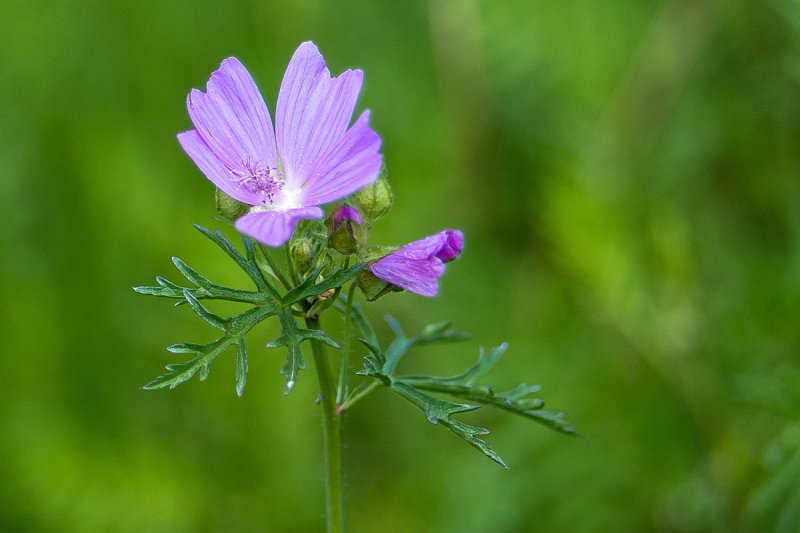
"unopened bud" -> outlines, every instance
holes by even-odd
[[[464,240],[463,235],[460,231],[446,230],[442,233],[444,238],[440,250],[434,255],[445,263],[452,261],[458,258],[464,246]]]
[[[295,266],[298,271],[302,271],[304,272],[310,269],[317,254],[312,240],[306,237],[300,237],[291,240],[289,246],[290,253]]]
[[[394,201],[394,196],[388,180],[388,175],[385,164],[383,164],[379,178],[374,182],[356,192],[353,197],[358,206],[368,221],[373,222],[379,219],[385,215],[390,211]]]
[[[232,221],[242,216],[248,212],[251,206],[241,202],[231,197],[221,190],[217,188],[215,191],[215,203],[218,214],[223,218],[227,220]]]
[[[368,224],[364,222],[357,209],[347,204],[343,204],[336,207],[326,221],[328,232],[328,246],[336,250],[345,255],[350,255],[359,252],[366,243],[367,237]]]

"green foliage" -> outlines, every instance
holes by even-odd
[[[500,408],[536,421],[563,433],[576,434],[572,425],[564,420],[561,412],[543,410],[544,400],[527,397],[538,391],[539,387],[522,384],[510,391],[496,395],[489,386],[476,384],[477,380],[486,374],[505,352],[507,344],[492,348],[486,356],[481,348],[478,362],[461,374],[451,377],[442,377],[415,375],[395,376],[395,369],[402,356],[412,347],[438,342],[466,340],[472,336],[452,327],[450,322],[439,322],[428,325],[417,334],[411,337],[406,336],[397,321],[387,315],[385,319],[397,337],[384,352],[376,343],[371,328],[362,327],[368,338],[359,339],[371,353],[365,357],[364,367],[358,374],[375,378],[425,413],[427,420],[436,425],[440,424],[507,469],[505,463],[488,443],[477,437],[490,433],[487,429],[470,425],[452,417],[452,415],[477,409],[479,405],[458,403],[440,399],[423,391],[442,393],[462,399]],[[360,328],[365,324],[360,308],[354,307],[353,315]]]
[[[268,317],[277,315],[281,323],[282,335],[267,344],[266,348],[287,347],[287,362],[280,372],[286,376],[285,394],[289,394],[297,381],[299,371],[306,368],[300,347],[303,340],[314,340],[338,348],[337,344],[318,330],[300,329],[292,312],[292,306],[311,307],[316,297],[349,281],[366,265],[361,263],[348,268],[338,268],[324,279],[319,278],[324,267],[319,268],[297,285],[282,295],[267,279],[257,260],[256,247],[261,246],[249,237],[243,237],[244,255],[218,230],[213,232],[196,224],[197,229],[226,252],[256,285],[257,291],[235,289],[215,284],[178,258],[173,258],[173,264],[195,287],[183,287],[161,277],[155,278],[159,286],[135,287],[135,292],[178,300],[176,305],[187,303],[198,316],[224,333],[218,339],[203,345],[183,342],[167,348],[173,353],[194,355],[189,361],[166,365],[167,372],[146,385],[144,389],[173,388],[199,374],[201,380],[208,378],[210,363],[232,345],[236,351],[236,391],[239,396],[243,393],[248,368],[245,335],[254,327]],[[203,299],[224,300],[249,304],[253,307],[235,316],[224,318],[215,314],[199,301]]]
[[[339,347],[337,343],[324,335],[322,331],[314,329],[303,329],[298,327],[296,320],[288,308],[282,307],[279,312],[282,329],[282,336],[267,343],[266,348],[272,348],[284,346],[288,349],[286,365],[281,369],[281,373],[286,376],[285,394],[289,394],[296,383],[299,371],[306,368],[300,349],[300,343],[306,340],[316,340],[338,349]]]

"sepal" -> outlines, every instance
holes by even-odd
[[[329,247],[334,249],[343,255],[350,255],[358,253],[366,244],[369,225],[362,218],[357,209],[348,204],[341,204],[334,208],[332,212],[326,220],[326,224],[328,231],[328,238],[327,242]]]
[[[218,188],[215,191],[215,204],[217,212],[224,220],[231,222],[247,213],[252,207],[231,197]]]
[[[394,197],[393,192],[388,180],[388,172],[384,161],[381,167],[380,174],[377,180],[356,192],[353,196],[354,201],[365,216],[368,221],[373,222],[385,216],[392,208],[394,201]]]

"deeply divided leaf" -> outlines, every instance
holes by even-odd
[[[270,315],[275,314],[273,309],[268,306],[252,308],[240,314],[225,320],[220,323],[224,332],[221,337],[209,343],[202,345],[187,343],[182,343],[168,347],[171,353],[191,354],[195,357],[183,363],[171,364],[166,366],[167,372],[144,386],[147,390],[167,387],[172,388],[190,379],[199,371],[201,380],[208,376],[209,366],[213,360],[232,345],[237,346],[237,393],[244,388],[244,374],[247,370],[246,357],[246,352],[244,348],[244,335],[257,324]],[[198,301],[190,297],[190,304],[199,305]],[[214,314],[212,320],[222,320]]]
[[[305,369],[305,364],[300,347],[301,343],[306,340],[313,340],[327,344],[338,349],[338,344],[326,336],[321,330],[300,328],[290,310],[285,307],[280,309],[278,313],[281,323],[281,336],[267,343],[266,348],[274,348],[283,346],[287,348],[287,361],[280,373],[285,376],[285,383],[284,394],[288,395],[294,387],[298,379],[299,371]]]

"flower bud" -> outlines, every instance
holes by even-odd
[[[232,221],[240,217],[248,212],[251,206],[241,202],[231,197],[221,190],[217,188],[215,191],[215,203],[218,214],[223,218],[227,220]]]
[[[291,240],[289,244],[289,249],[291,257],[296,269],[303,272],[310,270],[317,254],[312,240],[307,237],[300,236]]]
[[[389,183],[385,164],[383,164],[379,178],[371,184],[361,189],[354,194],[353,198],[360,209],[368,221],[373,222],[381,218],[390,211],[394,201],[394,195]]]
[[[349,255],[359,252],[366,243],[368,226],[355,208],[347,204],[341,204],[335,208],[326,221],[328,232],[328,246],[336,250],[345,255]]]
[[[452,261],[458,258],[464,246],[464,240],[463,235],[460,231],[446,230],[442,234],[443,240],[441,247],[435,255],[438,258],[444,263]]]

